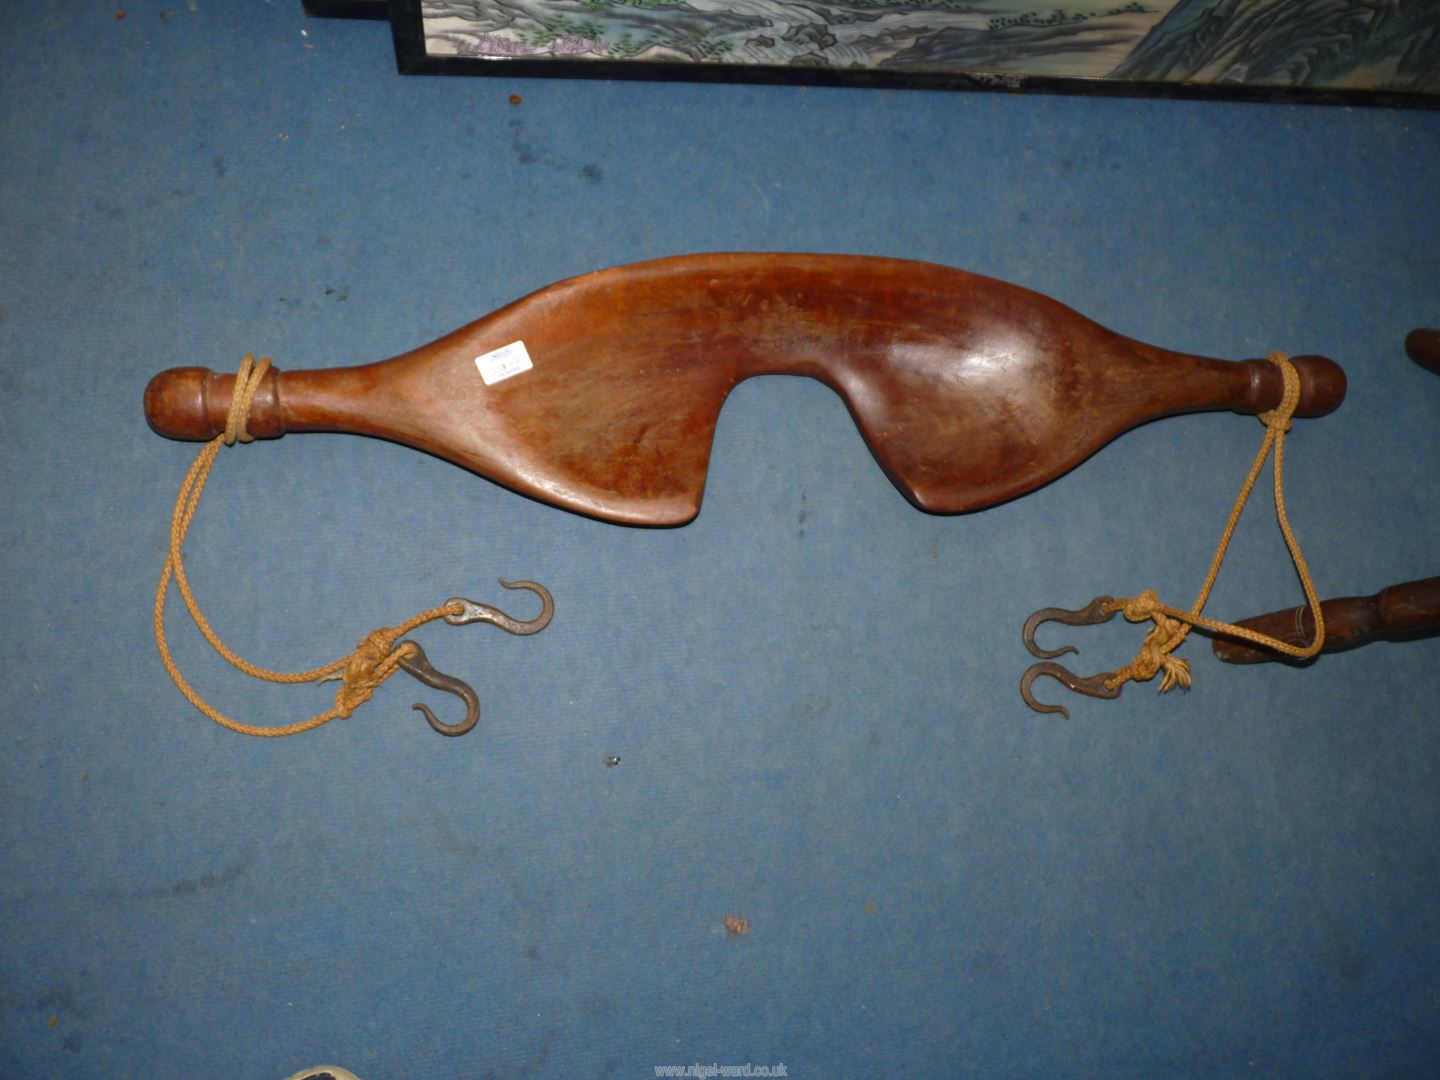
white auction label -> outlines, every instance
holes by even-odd
[[[533,368],[533,364],[523,341],[516,341],[475,358],[475,364],[486,386],[492,385]]]

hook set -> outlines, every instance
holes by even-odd
[[[1115,672],[1111,671],[1085,677],[1079,676],[1054,661],[1058,657],[1080,651],[1075,646],[1067,645],[1051,650],[1044,649],[1035,642],[1035,633],[1045,622],[1056,622],[1072,626],[1098,625],[1111,621],[1121,610],[1114,597],[1101,595],[1080,609],[1049,607],[1037,610],[1026,620],[1022,632],[1022,640],[1027,650],[1040,661],[1030,666],[1021,677],[1020,694],[1030,708],[1039,713],[1058,713],[1068,719],[1070,714],[1064,706],[1042,704],[1032,695],[1032,685],[1039,676],[1050,676],[1072,691],[1090,697],[1111,700],[1119,696],[1124,683],[1115,683]]]
[[[481,708],[477,693],[468,683],[456,677],[444,674],[433,667],[421,646],[409,638],[399,644],[408,647],[407,654],[398,661],[399,667],[427,686],[459,697],[467,705],[464,720],[448,724],[441,721],[428,706],[416,702],[411,708],[421,713],[436,732],[450,737],[464,735],[475,727],[479,720]],[[493,606],[457,597],[447,601],[446,607],[461,607],[461,611],[443,616],[448,624],[458,626],[478,622],[492,624],[513,635],[526,636],[540,632],[548,626],[554,614],[553,598],[545,587],[533,581],[508,582],[501,578],[498,583],[506,589],[531,591],[543,602],[540,614],[528,621],[518,620]]]

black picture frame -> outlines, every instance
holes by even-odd
[[[304,10],[307,15],[317,17],[386,20],[390,19],[390,9],[389,0],[302,0]]]

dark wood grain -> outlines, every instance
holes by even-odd
[[[1022,495],[1067,472],[1122,432],[1158,417],[1210,409],[1256,414],[1279,403],[1281,373],[1265,359],[1232,362],[1167,351],[1117,335],[1040,293],[962,271],[918,262],[859,256],[707,253],[603,270],[554,284],[413,352],[364,366],[267,375],[252,406],[248,430],[258,438],[291,431],[343,431],[387,438],[436,454],[539,500],[606,520],[639,525],[681,525],[699,510],[717,417],[729,391],[744,378],[764,374],[806,375],[827,384],[844,400],[881,467],[915,505],[933,512],[971,511]],[[155,431],[174,438],[209,439],[223,429],[235,376],[182,367],[155,376],[145,393],[145,413]],[[1319,416],[1337,407],[1346,392],[1342,369],[1324,357],[1298,357],[1304,387],[1298,416]],[[478,376],[475,357],[522,339],[534,361],[534,369],[489,387]]]
[[[1403,638],[1440,630],[1440,576],[1390,586],[1370,596],[1338,598],[1322,601],[1321,608],[1326,627],[1326,641],[1322,652],[1335,652],[1357,647],[1375,640]],[[1313,640],[1314,620],[1307,605],[1246,619],[1236,624],[1293,645],[1304,645]],[[1247,664],[1287,659],[1276,653],[1238,640],[1215,638],[1211,649],[1218,658],[1228,663]]]
[[[1440,329],[1430,328],[1416,328],[1406,336],[1405,345],[1407,353],[1416,363],[1432,372],[1440,374]]]

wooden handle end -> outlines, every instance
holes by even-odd
[[[147,421],[156,433],[172,439],[205,441],[224,432],[236,376],[198,367],[178,367],[163,371],[153,377],[145,389],[143,401]],[[278,371],[272,367],[262,380],[252,401],[246,425],[248,433],[253,438],[275,438],[285,433],[284,413],[280,405]]]
[[[208,440],[223,431],[223,415],[219,427],[212,423],[207,405],[207,385],[216,373],[201,367],[179,367],[162,371],[150,380],[144,392],[144,408],[146,419],[155,432],[168,438],[188,440]]]
[[[1418,328],[1411,331],[1405,339],[1405,349],[1413,361],[1431,371],[1440,374],[1440,329],[1428,328]]]
[[[1294,415],[1300,417],[1319,417],[1334,411],[1345,399],[1347,388],[1347,380],[1343,369],[1334,361],[1326,357],[1313,355],[1303,355],[1291,359],[1300,376],[1302,383],[1300,398]]]

